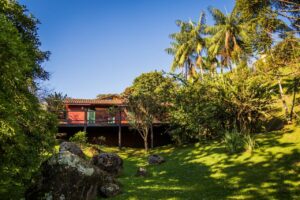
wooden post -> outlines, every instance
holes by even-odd
[[[70,122],[69,117],[69,108],[68,104],[66,104],[65,111],[66,112],[65,115],[65,120],[66,124],[69,124],[69,120]]]
[[[87,109],[84,109],[84,132],[88,131],[87,130]]]
[[[153,136],[153,125],[152,123],[150,127],[151,141],[151,149],[155,148],[154,147]]]
[[[66,110],[65,113],[66,111],[65,116],[65,120],[66,124],[69,124],[69,117],[68,112],[70,111]]]
[[[122,119],[121,116],[122,118],[121,109],[119,106],[119,117],[118,132],[118,145],[121,150],[121,130],[122,126],[121,128]]]

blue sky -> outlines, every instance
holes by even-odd
[[[170,44],[169,34],[179,30],[174,22],[178,19],[185,20],[197,20],[201,11],[206,11],[209,6],[217,7],[223,11],[230,12],[235,0],[20,0],[19,2],[27,7],[31,13],[41,21],[38,31],[43,50],[49,50],[51,54],[50,60],[42,65],[51,73],[51,79],[44,85],[50,89],[64,93],[71,97],[84,98],[94,98],[97,94],[110,93],[120,93],[131,84],[134,78],[142,73],[157,70],[169,71],[172,58],[164,50]],[[210,17],[207,13],[207,23],[213,23]]]

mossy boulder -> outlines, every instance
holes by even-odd
[[[95,155],[92,159],[92,164],[96,165],[96,166],[105,171],[113,176],[119,176],[123,168],[123,161],[117,154],[113,153],[101,153],[97,155]]]
[[[160,164],[165,162],[165,160],[162,156],[155,154],[151,155],[148,157],[148,163],[153,165],[154,164]]]
[[[26,194],[26,199],[50,199],[81,200],[88,200],[95,199],[98,195],[106,196],[117,195],[120,191],[120,187],[114,187],[117,191],[106,190],[110,193],[105,195],[103,188],[113,184],[118,186],[117,181],[112,176],[80,157],[68,151],[61,151],[42,164],[41,169],[41,176],[37,178],[35,184],[29,188]]]
[[[100,187],[100,192],[102,196],[107,197],[111,197],[116,196],[119,192],[120,194],[120,186],[117,184],[113,183],[109,183],[109,184],[104,185]]]
[[[63,142],[60,144],[59,151],[60,152],[68,151],[71,152],[73,154],[74,154],[82,158],[85,158],[85,156],[83,152],[80,147],[78,147],[75,143],[71,142]]]

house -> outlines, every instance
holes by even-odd
[[[104,126],[111,125],[128,124],[126,118],[124,102],[121,98],[117,98],[113,98],[97,99],[78,99],[68,98],[64,101],[65,105],[65,119],[61,121],[62,125],[65,124],[66,126],[77,125],[81,125],[86,128],[88,126]]]
[[[130,128],[130,125],[127,119],[127,114],[125,101],[119,95],[104,95],[96,99],[85,99],[67,98],[64,102],[65,106],[65,110],[59,121],[59,133],[66,133],[68,137],[79,131],[87,131],[90,141],[97,143],[97,138],[101,137],[106,139],[101,143],[114,146],[119,145],[117,146],[143,147],[143,142],[138,132]],[[170,138],[168,134],[166,134],[167,127],[163,124],[157,123],[154,127],[154,143],[156,147],[170,142]]]

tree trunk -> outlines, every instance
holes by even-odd
[[[144,144],[145,152],[148,152],[148,142],[147,138],[144,138]]]
[[[84,112],[84,132],[87,132],[87,109],[85,109]]]
[[[185,67],[185,76],[184,74],[186,81],[188,78],[188,64],[186,62]]]
[[[296,89],[297,91],[298,80],[294,79],[293,92],[293,97],[291,109],[290,114],[290,120],[292,121],[293,120],[294,108],[296,96],[296,91],[297,93]]]
[[[147,153],[149,149],[148,146],[148,139],[149,131],[149,127],[145,128],[144,127],[142,138],[143,136],[144,144],[145,152]]]
[[[289,124],[290,121],[289,116],[289,114],[288,108],[285,98],[284,93],[282,87],[280,78],[278,78],[278,83],[280,95],[282,101],[284,112],[285,110],[285,116]]]

